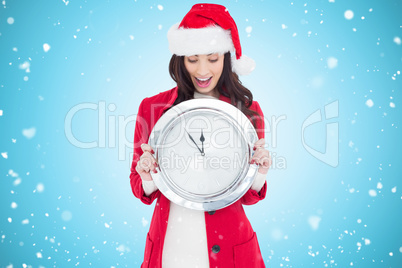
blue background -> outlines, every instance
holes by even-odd
[[[169,50],[166,34],[171,25],[181,20],[196,1],[148,1],[142,0],[120,1],[7,1],[0,2],[0,210],[0,267],[73,267],[139,267],[142,261],[146,235],[154,207],[145,206],[132,195],[129,181],[134,123],[140,100],[171,88],[175,85],[168,75]],[[402,51],[402,3],[398,1],[216,1],[225,5],[237,23],[244,54],[256,60],[257,68],[252,74],[241,78],[262,106],[269,127],[266,134],[267,147],[274,157],[274,163],[268,174],[268,192],[266,200],[245,209],[257,233],[263,257],[268,267],[402,267],[402,203],[400,122]],[[339,141],[335,143],[337,165],[330,165],[311,155],[303,144],[303,139],[310,148],[325,153],[325,143],[335,138]],[[318,109],[322,112],[323,120],[303,130],[303,122]],[[338,117],[325,120],[324,107],[334,101],[338,102]],[[66,135],[70,130],[78,141],[89,143],[87,148],[75,145]],[[338,127],[338,132],[326,133],[326,123],[332,123]],[[345,19],[346,10],[353,10],[353,19]],[[45,43],[51,47],[46,53],[43,47]],[[84,108],[72,114],[76,106]]]

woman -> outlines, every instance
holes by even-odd
[[[134,155],[131,170],[130,181],[134,195],[144,203],[150,205],[156,198],[156,204],[146,243],[144,261],[141,267],[254,267],[265,267],[261,255],[257,238],[243,210],[243,204],[248,205],[254,204],[265,198],[266,190],[265,178],[271,163],[269,153],[265,148],[263,114],[259,105],[253,98],[252,93],[239,82],[238,75],[252,71],[254,62],[242,55],[236,24],[224,6],[210,4],[197,4],[186,14],[181,23],[173,26],[168,32],[169,46],[173,54],[169,66],[170,75],[177,84],[175,88],[143,100],[140,105],[136,123],[134,138]],[[249,117],[256,129],[260,139],[254,145],[255,152],[251,161],[259,165],[257,176],[250,189],[235,203],[218,211],[206,212],[193,210],[179,206],[168,200],[157,188],[152,180],[150,172],[156,172],[157,165],[153,150],[147,143],[153,126],[166,110],[179,103],[194,98],[213,98],[230,103],[238,108]],[[231,59],[230,50],[236,53],[235,59]]]

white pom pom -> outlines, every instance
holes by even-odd
[[[232,58],[232,71],[239,75],[246,75],[250,73],[254,70],[256,65],[254,60],[244,55],[239,59],[238,61],[234,55]]]

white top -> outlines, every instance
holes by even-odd
[[[186,268],[190,267],[207,268],[209,267],[208,251],[206,229],[204,211],[193,210],[178,205],[170,201],[170,209],[167,230],[163,248],[162,263],[162,268]],[[251,188],[259,193],[265,182],[266,175],[258,172]],[[143,181],[142,182],[145,194],[148,196],[158,189],[153,181]],[[199,93],[195,91],[194,94],[194,98],[209,98],[216,99],[215,97]]]

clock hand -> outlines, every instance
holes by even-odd
[[[203,154],[203,150],[202,152],[201,150],[198,146],[195,141],[189,133],[185,130],[191,140],[196,146],[202,155]]]
[[[203,143],[205,140],[204,136],[203,135],[203,131],[201,128],[201,135],[200,140],[202,143],[202,153],[204,153],[204,150]]]

